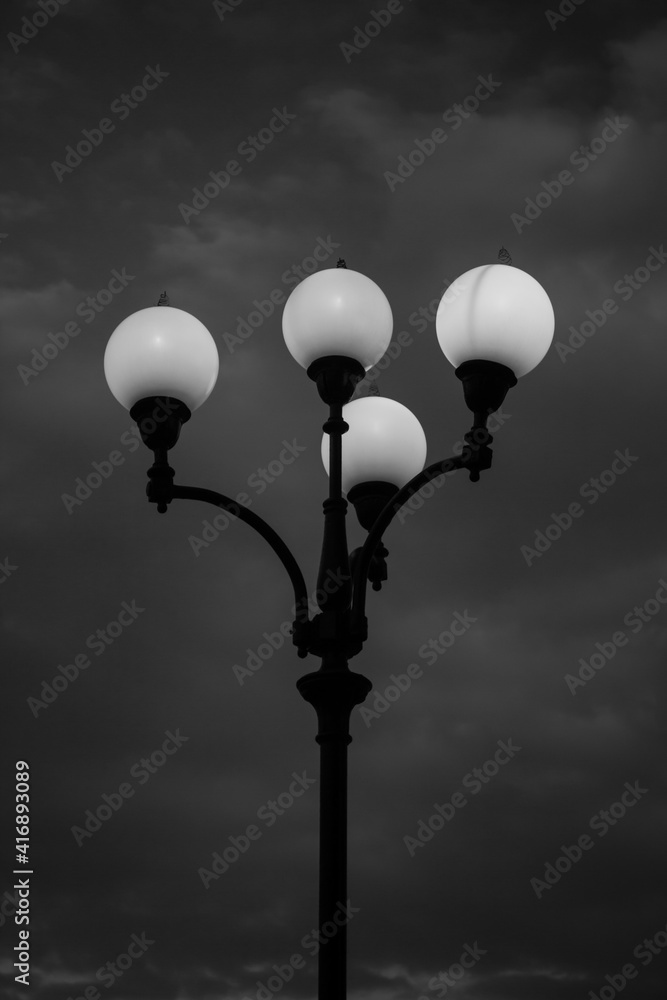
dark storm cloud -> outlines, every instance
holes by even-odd
[[[314,591],[326,478],[319,459],[323,411],[312,385],[283,348],[281,303],[311,265],[333,267],[339,254],[386,290],[404,346],[376,380],[382,394],[409,405],[426,428],[429,462],[448,454],[470,424],[457,381],[434,340],[432,304],[458,273],[496,256],[501,245],[548,290],[556,311],[556,344],[544,362],[509,394],[495,435],[494,466],[476,485],[457,475],[388,529],[389,583],[368,601],[370,639],[353,667],[371,678],[370,714],[353,713],[350,795],[350,996],[389,1000],[436,997],[464,954],[479,954],[456,989],[478,1000],[602,997],[627,962],[638,969],[626,992],[641,1000],[660,997],[660,938],[667,919],[661,894],[664,791],[665,610],[657,597],[665,575],[661,417],[665,297],[664,247],[664,18],[645,7],[615,3],[405,3],[377,33],[364,27],[383,4],[237,4],[67,3],[17,49],[6,37],[39,9],[12,2],[5,10],[2,116],[7,164],[0,195],[5,424],[2,504],[7,525],[2,578],[6,716],[3,794],[11,801],[13,760],[29,759],[33,778],[32,993],[41,1000],[82,996],[87,986],[118,997],[249,998],[297,953],[306,963],[276,993],[285,1000],[314,997],[318,784],[310,786],[279,815],[270,808],[300,775],[319,777],[314,712],[298,697],[294,682],[309,669],[280,631],[291,618],[293,596],[281,565],[246,525],[216,521],[214,509],[175,502],[161,518],[142,498],[149,456],[106,386],[101,365],[107,339],[120,320],[168,292],[172,303],[199,316],[215,337],[222,365],[216,391],[186,426],[170,458],[180,482],[251,494],[252,507],[284,535]],[[11,868],[3,868],[3,972],[8,997],[23,995],[12,968]],[[108,986],[98,975],[144,933],[153,942]],[[255,477],[293,440],[304,451],[260,492]],[[105,117],[113,126],[70,170],[53,169]],[[133,601],[142,611],[108,643],[100,639]],[[241,167],[218,192],[202,189],[233,160]],[[215,855],[248,842],[222,874],[214,873]],[[493,774],[499,740],[522,748]],[[152,90],[130,95],[157,66],[168,75]],[[447,634],[457,615],[476,619],[449,647]],[[43,687],[69,671],[68,685],[47,703]],[[188,737],[173,756],[161,751],[168,732]],[[294,117],[285,129],[262,133],[283,110]],[[626,783],[647,789],[628,807]],[[534,890],[563,856],[549,889]],[[350,548],[364,538],[352,515]],[[261,304],[267,315],[244,337]],[[600,837],[602,811],[616,820]]]

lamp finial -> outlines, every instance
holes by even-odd
[[[510,254],[508,250],[502,246],[501,247],[498,253],[498,260],[500,263],[512,266],[512,259]]]

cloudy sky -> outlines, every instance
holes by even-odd
[[[667,547],[664,511],[665,197],[667,21],[645,5],[595,0],[548,9],[525,0],[378,3],[235,0],[229,2],[9,1],[3,5],[2,111],[4,166],[0,190],[4,542],[0,553],[4,636],[2,795],[12,806],[16,760],[30,764],[30,924],[16,925],[13,809],[4,809],[0,914],[4,997],[44,1000],[107,996],[120,1000],[310,1000],[316,996],[318,765],[314,712],[298,695],[294,682],[319,664],[280,641],[294,603],[287,576],[262,539],[241,523],[211,525],[215,510],[179,500],[161,517],[143,496],[150,457],[104,380],[105,342],[121,319],[167,294],[211,329],[221,355],[218,387],[185,428],[171,458],[180,483],[251,495],[253,509],[282,533],[315,589],[326,478],[319,455],[324,405],[282,341],[281,303],[308,269],[334,266],[339,256],[377,282],[390,299],[400,351],[376,380],[380,393],[410,406],[426,430],[429,463],[448,455],[470,425],[459,383],[436,343],[433,305],[457,274],[496,259],[501,246],[547,289],[557,316],[554,348],[508,395],[495,433],[494,466],[476,485],[460,474],[394,522],[384,538],[390,551],[388,585],[368,598],[369,642],[352,666],[374,683],[365,713],[354,711],[350,752],[349,995],[356,1000],[415,1000],[446,995],[474,1000],[561,1000],[663,997],[667,970],[665,735]],[[19,929],[29,929],[30,986],[14,981]],[[290,445],[296,457],[268,482],[260,474]],[[391,677],[412,668],[411,683],[396,699]],[[227,871],[213,873],[214,855],[227,851]],[[350,549],[364,539],[352,514]]]

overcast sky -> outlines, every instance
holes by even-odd
[[[414,1000],[444,996],[480,1000],[659,1000],[667,977],[665,721],[667,630],[667,530],[665,526],[665,196],[667,20],[648,4],[589,0],[547,8],[525,0],[379,3],[233,0],[229,2],[9,1],[3,5],[2,113],[4,165],[0,190],[4,538],[0,569],[4,642],[2,795],[12,806],[15,760],[30,764],[30,987],[15,982],[14,810],[4,809],[0,911],[4,997],[50,1000],[98,996],[126,1000],[312,1000],[316,994],[318,767],[315,714],[296,692],[295,680],[319,664],[283,641],[293,602],[288,577],[262,539],[241,523],[216,522],[214,509],[179,500],[161,517],[143,495],[150,458],[103,379],[104,346],[121,319],[167,295],[209,327],[221,354],[218,387],[185,427],[171,458],[180,483],[251,495],[253,508],[283,535],[315,590],[326,480],[319,453],[325,411],[314,386],[286,350],[281,333],[282,301],[308,270],[334,266],[339,256],[378,283],[390,299],[397,350],[376,381],[379,392],[412,408],[426,430],[429,463],[449,454],[471,424],[459,383],[436,343],[433,306],[457,274],[496,259],[501,246],[546,288],[556,313],[555,343],[544,362],[509,393],[496,424],[493,468],[475,484],[458,474],[388,529],[389,581],[368,600],[370,640],[352,665],[375,686],[363,712],[354,710],[350,751],[349,994],[353,1000]],[[364,539],[352,512],[350,549]],[[228,870],[212,871],[224,851]]]

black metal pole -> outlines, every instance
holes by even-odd
[[[318,733],[316,739],[320,747],[320,818],[319,929],[323,942],[319,951],[318,1000],[346,1000],[347,945],[346,925],[341,920],[347,900],[347,747],[350,742],[349,724],[352,708],[364,700],[372,688],[371,682],[361,675],[349,671],[345,657],[339,659],[334,655],[324,657],[322,669],[300,679],[297,683],[301,695],[315,707],[318,717]]]
[[[386,500],[382,490],[377,498],[381,505],[357,559],[354,582],[351,577],[345,524],[347,505],[342,489],[342,438],[348,428],[341,411],[364,374],[364,367],[354,359],[336,356],[319,359],[308,367],[308,376],[316,381],[321,398],[331,409],[323,430],[329,435],[330,489],[324,504],[324,534],[318,578],[317,604],[321,612],[310,622],[305,581],[296,560],[281,538],[262,518],[226,496],[211,490],[175,485],[167,454],[177,441],[182,423],[190,418],[189,408],[172,397],[148,397],[139,401],[131,411],[140,428],[142,439],[156,457],[149,474],[148,497],[163,514],[173,499],[197,499],[219,506],[257,530],[273,548],[290,576],[295,596],[294,640],[301,656],[311,653],[322,658],[322,668],[301,678],[296,685],[303,698],[314,706],[319,721],[316,740],[320,747],[320,807],[319,938],[318,1000],[346,1000],[347,958],[347,755],[351,710],[366,699],[372,688],[370,680],[349,670],[348,660],[360,650],[366,637],[365,598],[369,567],[388,523],[412,494],[436,476],[467,468],[473,481],[491,465],[491,437],[486,428],[487,415],[499,407],[516,378],[511,370],[492,361],[468,362],[455,372],[464,384],[465,401],[476,417],[473,428],[465,437],[464,453],[431,465]]]
[[[327,935],[326,944],[320,954],[318,974],[318,993],[320,1000],[345,1000],[347,981],[347,940],[345,923],[336,928],[334,917],[347,902],[347,745],[350,739],[341,733],[318,733],[317,740],[320,745],[320,848],[321,862],[319,882],[319,932]],[[329,921],[336,929],[334,936],[329,938]]]
[[[324,429],[329,436],[329,497],[324,503],[324,534],[318,580],[317,602],[321,613],[316,619],[322,664],[319,671],[306,675],[297,682],[299,693],[316,709],[318,720],[317,741],[320,747],[320,815],[319,930],[322,940],[318,958],[318,1000],[346,1000],[347,940],[344,911],[347,900],[347,747],[351,740],[349,733],[350,714],[354,706],[364,700],[372,688],[372,682],[348,669],[351,585],[345,521],[348,502],[342,497],[342,437],[348,427],[342,417],[342,400],[329,399],[330,413]]]
[[[320,745],[320,828],[319,927],[320,934],[330,934],[329,921],[335,928],[334,917],[346,904],[347,894],[347,748],[349,737],[341,726],[338,732],[318,733],[317,740]],[[346,925],[338,926],[333,937],[327,937],[319,958],[318,981],[318,993],[320,1000],[345,1000],[347,981],[347,946]]]

